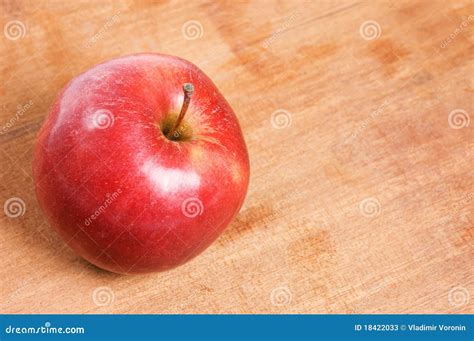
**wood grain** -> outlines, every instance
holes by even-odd
[[[225,1],[213,2],[176,1],[10,1],[0,2],[0,17],[5,33],[0,37],[1,159],[0,203],[19,197],[25,204],[25,213],[15,218],[5,213],[0,216],[1,313],[474,313],[473,237],[474,233],[474,105],[473,101],[474,9],[473,1],[374,1]],[[252,173],[250,189],[243,209],[219,240],[202,255],[174,271],[140,276],[119,276],[96,269],[73,254],[47,225],[35,199],[31,174],[31,158],[36,134],[57,93],[71,78],[95,64],[120,55],[151,50],[180,56],[194,62],[214,80],[238,115],[250,152]],[[198,22],[197,36],[183,34],[183,26],[190,21]],[[361,30],[368,21],[376,21],[375,32]]]

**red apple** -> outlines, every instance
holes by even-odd
[[[96,66],[72,80],[60,94],[40,131],[33,161],[33,172],[38,199],[50,223],[75,252],[98,267],[117,273],[140,273],[166,270],[184,263],[208,247],[220,234],[239,211],[247,191],[249,179],[249,163],[247,150],[238,121],[232,109],[209,78],[193,64],[180,58],[158,54],[138,54],[115,59]]]

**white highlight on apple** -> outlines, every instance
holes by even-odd
[[[378,216],[380,214],[381,210],[381,205],[378,199],[374,198],[375,197],[371,197],[365,199],[361,201],[359,207],[362,215],[369,218],[374,218]]]
[[[283,129],[288,127],[291,126],[292,122],[292,116],[290,112],[286,110],[282,109],[277,109],[279,110],[274,111],[271,116],[271,122],[272,126],[276,129]]]
[[[98,306],[107,306],[113,303],[114,299],[115,298],[114,293],[110,287],[104,287],[98,287],[93,291],[92,295],[92,299],[94,303]]]
[[[92,119],[93,127],[99,129],[106,129],[114,125],[114,116],[110,110],[104,109],[98,109],[100,110],[96,110],[92,116]]]
[[[378,39],[381,35],[381,28],[377,21],[371,20],[363,22],[360,26],[359,31],[360,35],[363,39],[368,41]]]
[[[204,30],[202,25],[199,21],[195,20],[191,20],[186,22],[185,22],[182,27],[182,33],[185,39],[190,40],[195,40],[200,38],[203,36]]]
[[[451,128],[454,129],[459,129],[466,128],[469,126],[470,122],[470,117],[468,113],[465,110],[461,109],[455,109],[449,113],[448,119],[448,123]]]
[[[21,38],[24,38],[26,34],[26,28],[23,22],[22,22],[18,20],[14,20],[7,22],[4,26],[4,34],[7,39],[13,41],[17,40]]]
[[[277,306],[283,306],[287,305],[291,302],[292,298],[292,294],[290,290],[287,286],[281,286],[272,290],[271,295],[270,293],[270,298],[272,305]]]
[[[174,192],[179,191],[183,188],[198,188],[200,184],[200,177],[196,172],[191,170],[187,171],[178,169],[166,168],[160,165],[158,161],[154,159],[148,159],[141,167],[141,172],[146,176],[156,189],[162,190],[168,192]]]
[[[186,217],[190,218],[194,218],[203,214],[204,209],[202,201],[197,198],[193,197],[187,199],[182,202],[181,208],[182,212]]]
[[[458,307],[468,304],[468,303],[470,299],[470,295],[468,291],[465,287],[458,286],[451,289],[448,294],[448,299],[449,303],[453,306]]]
[[[4,211],[6,215],[10,218],[16,218],[24,215],[26,211],[26,205],[24,201],[21,198],[17,197],[13,197],[9,199],[4,203]]]

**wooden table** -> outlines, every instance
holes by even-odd
[[[474,9],[473,1],[376,1],[233,1],[225,2],[163,1],[10,1],[0,4],[0,16],[4,34],[0,37],[1,157],[0,203],[19,202],[19,214],[2,214],[0,219],[1,313],[474,313],[473,243],[474,229],[474,107],[473,103]],[[36,135],[57,93],[74,76],[97,63],[117,56],[144,51],[154,51],[181,56],[195,63],[212,78],[237,113],[247,141],[251,160],[252,175],[248,196],[240,214],[215,244],[188,264],[169,272],[135,276],[120,276],[102,271],[79,259],[47,225],[35,198],[31,173],[31,158]]]

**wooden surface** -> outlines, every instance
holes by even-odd
[[[0,219],[0,266],[1,312],[14,313],[474,313],[473,237],[474,233],[474,107],[473,102],[474,6],[472,1],[376,1],[239,1],[199,3],[192,1],[90,1],[4,1],[0,5],[0,22],[5,32],[0,36],[1,160],[0,204],[17,197],[25,202],[23,216],[5,212]],[[47,225],[35,199],[31,174],[31,160],[36,134],[57,93],[71,78],[95,64],[119,55],[152,50],[177,55],[194,62],[212,78],[238,114],[250,152],[252,175],[248,196],[239,216],[206,252],[175,271],[139,276],[119,276],[96,269],[73,254]]]

